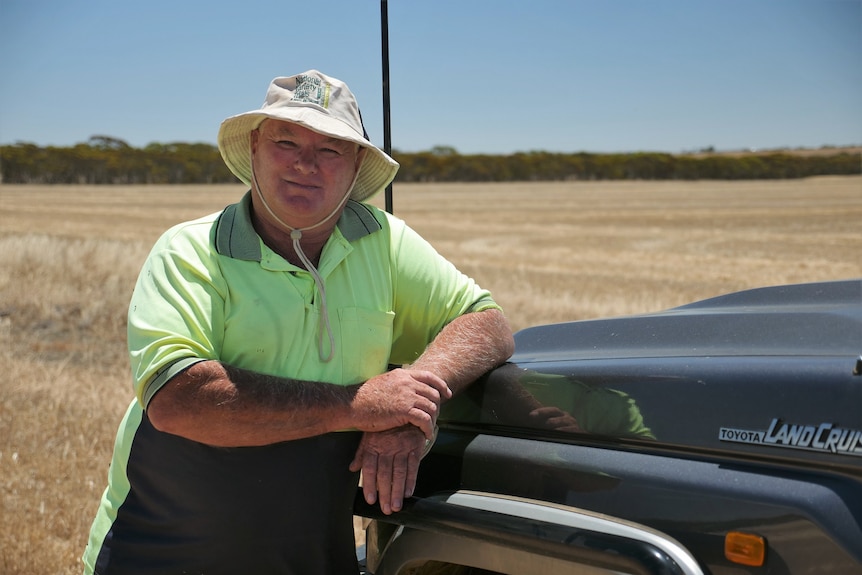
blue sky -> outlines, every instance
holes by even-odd
[[[448,145],[463,153],[505,153],[534,150],[569,152],[689,151],[711,146],[720,150],[862,144],[862,0],[389,0],[392,140],[395,150],[418,151]],[[91,135],[109,135],[140,147],[152,142],[215,142],[218,126],[225,117],[259,107],[270,79],[315,68],[346,81],[358,97],[371,139],[382,145],[380,0],[281,1],[113,0],[0,0],[0,143],[29,142],[63,147],[88,140]]]

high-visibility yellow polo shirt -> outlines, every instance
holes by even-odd
[[[119,428],[106,488],[95,518],[83,558],[85,574],[190,572],[321,573],[346,572],[355,566],[351,514],[358,475],[347,469],[359,442],[357,433],[343,432],[257,447],[215,448],[155,430],[143,410],[158,389],[173,376],[197,361],[211,359],[262,373],[343,385],[360,383],[396,364],[412,363],[445,325],[463,313],[498,307],[488,293],[456,269],[402,221],[372,206],[349,201],[322,253],[318,269],[324,281],[328,312],[334,338],[334,354],[329,362],[319,359],[321,301],[310,273],[291,264],[267,247],[253,229],[250,216],[250,194],[217,214],[173,227],[156,242],[142,269],[130,303],[128,338],[136,398],[132,402]]]

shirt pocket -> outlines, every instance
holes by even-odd
[[[363,382],[386,371],[390,358],[393,334],[394,312],[386,312],[353,307],[339,309],[340,339],[343,347],[342,360],[342,381],[349,385]]]

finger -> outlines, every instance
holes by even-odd
[[[530,412],[530,416],[547,418],[553,415],[560,415],[565,413],[558,408],[553,406],[544,406],[535,409]]]
[[[373,505],[377,500],[377,487],[378,459],[376,454],[367,452],[363,458],[362,465],[363,492],[366,501],[369,505]]]
[[[407,460],[407,471],[405,481],[404,496],[408,498],[413,496],[418,476],[418,473],[421,454],[414,450],[409,453]]]
[[[409,458],[407,454],[399,454],[394,457],[392,472],[392,486],[390,496],[390,505],[393,512],[401,511],[405,494],[406,482],[408,475],[408,460]]]
[[[392,509],[391,502],[393,477],[392,472],[393,466],[391,457],[377,457],[377,469],[376,484],[377,496],[381,509],[385,515],[392,514]]]
[[[425,410],[430,409],[425,406],[434,406],[430,408],[436,410],[442,401],[441,392],[435,388],[415,379],[411,383],[400,388],[395,392],[402,393],[405,398],[409,397],[411,402],[416,406],[420,406]]]
[[[349,465],[349,470],[352,472],[360,471],[363,466],[363,461],[365,454],[365,450],[361,441],[360,444],[355,455],[353,459]]]
[[[426,384],[435,390],[442,396],[448,399],[452,397],[452,392],[445,380],[430,372],[429,371],[418,371],[412,372],[414,379]]]
[[[433,415],[417,407],[413,407],[408,413],[408,422],[420,429],[428,440],[432,439],[436,420],[436,414]]]

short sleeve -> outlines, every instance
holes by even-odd
[[[194,362],[219,357],[223,329],[226,288],[218,270],[218,256],[209,244],[211,223],[197,222],[174,228],[167,232],[155,245],[144,264],[131,297],[128,319],[128,341],[132,373],[137,397],[144,407],[159,388],[171,377]]]
[[[392,362],[398,364],[411,363],[423,352],[425,348],[448,323],[463,314],[499,307],[492,298],[490,292],[478,286],[474,280],[461,272],[450,262],[438,253],[427,241],[397,218],[391,218],[391,240],[395,317],[395,329],[392,356]]]

